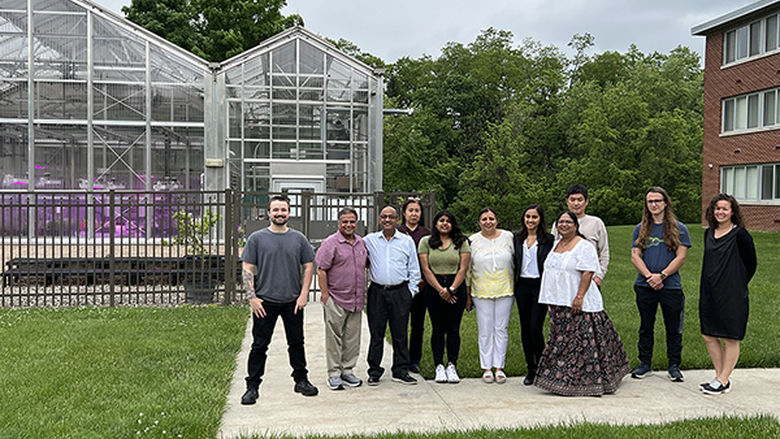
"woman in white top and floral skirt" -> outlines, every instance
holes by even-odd
[[[480,213],[479,218],[480,232],[470,236],[471,250],[471,264],[467,276],[467,311],[473,304],[476,309],[477,317],[480,361],[483,372],[482,379],[488,383],[495,382],[501,384],[506,382],[506,375],[503,371],[508,341],[508,324],[514,302],[513,275],[513,259],[514,253],[513,236],[511,232],[497,228],[497,218],[494,210],[486,207]]]
[[[615,392],[624,376],[630,372],[629,362],[621,340],[612,323],[604,310],[602,298],[598,288],[592,278],[599,269],[599,263],[595,247],[579,235],[577,217],[571,212],[563,212],[556,221],[557,229],[561,237],[556,243],[545,261],[541,284],[539,302],[549,305],[550,319],[550,332],[548,342],[540,359],[534,384],[541,389],[564,396],[597,396]]]

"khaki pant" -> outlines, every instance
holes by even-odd
[[[360,347],[362,311],[351,312],[344,309],[329,298],[327,302],[323,305],[325,328],[326,361],[328,377],[352,373],[359,356]]]

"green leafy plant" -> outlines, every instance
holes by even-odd
[[[213,211],[207,210],[199,217],[194,216],[193,214],[184,210],[178,210],[173,216],[177,229],[177,233],[171,241],[166,241],[166,245],[177,245],[184,246],[187,254],[196,255],[204,255],[208,252],[205,243],[207,237],[210,230],[215,227],[221,218],[221,215]]]

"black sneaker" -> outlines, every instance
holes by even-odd
[[[380,378],[377,376],[369,376],[367,380],[367,385],[370,386],[378,386],[380,381]]]
[[[241,399],[241,405],[251,405],[255,404],[257,399],[259,395],[258,388],[251,387],[246,390]]]
[[[642,379],[647,376],[652,374],[652,369],[650,365],[645,363],[640,363],[638,367],[631,372],[631,377],[637,379]]]
[[[700,391],[701,390],[702,390],[707,386],[709,385],[712,386],[716,384],[717,378],[714,378],[712,381],[708,382],[704,382],[699,384]]]
[[[314,396],[318,394],[318,389],[310,383],[308,379],[305,378],[295,383],[294,390],[296,393],[300,393],[305,396]]]
[[[399,382],[406,385],[415,385],[419,382],[414,378],[412,377],[407,373],[403,375],[393,376],[392,379],[394,381]]]
[[[684,382],[684,378],[682,373],[677,365],[671,365],[668,371],[668,376],[672,382]]]
[[[730,381],[724,385],[718,381],[714,386],[710,383],[706,384],[702,389],[702,392],[709,395],[718,395],[727,393],[731,390],[730,387]]]
[[[409,367],[409,372],[420,374],[419,364],[412,363]]]

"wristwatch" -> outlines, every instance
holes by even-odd
[[[668,277],[667,276],[665,273],[661,272],[659,273],[662,280],[664,280]]]

